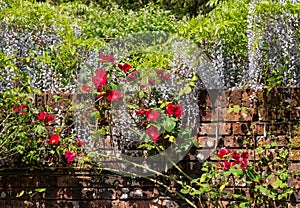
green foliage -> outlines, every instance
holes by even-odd
[[[229,207],[249,207],[250,205],[261,206],[276,206],[280,203],[285,206],[285,202],[293,192],[293,189],[288,186],[288,180],[289,176],[288,167],[288,148],[278,148],[276,142],[273,143],[258,147],[257,151],[258,155],[257,156],[258,160],[254,161],[252,165],[251,162],[244,171],[242,168],[231,165],[230,169],[226,170],[222,169],[222,161],[226,159],[221,160],[217,156],[218,164],[206,162],[203,164],[201,176],[192,180],[191,179],[191,184],[189,184],[180,191],[185,194],[189,194],[207,200],[209,204],[215,207],[222,207],[221,201],[225,199],[230,199],[231,201],[235,201],[234,204],[229,205]],[[246,197],[244,193],[237,192],[238,188],[244,188],[246,187],[250,188],[250,195]],[[230,187],[237,188],[232,190],[226,188]],[[200,201],[202,205],[206,202]]]

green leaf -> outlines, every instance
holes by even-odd
[[[200,179],[200,183],[201,183],[205,182],[206,178],[206,174],[202,174]]]
[[[283,188],[287,186],[287,184],[282,182],[282,179],[281,181],[278,177],[276,181],[275,181],[271,184],[274,189],[281,188]]]
[[[61,98],[61,96],[55,95],[53,95],[54,100],[55,99],[57,99]]]
[[[233,110],[235,113],[238,113],[240,110],[241,109],[239,105],[234,105]]]
[[[230,169],[231,173],[235,176],[237,177],[243,174],[243,170],[240,168],[236,168],[231,166]]]
[[[46,191],[46,188],[39,188],[35,189],[35,191],[41,193]]]
[[[263,149],[262,147],[258,147],[257,150],[258,154],[262,154],[264,150]]]
[[[194,75],[191,80],[192,81],[197,81],[199,79],[197,75]]]
[[[173,118],[167,118],[165,122],[163,124],[164,129],[169,132],[170,132],[175,128],[176,124],[176,123]]]
[[[184,94],[190,94],[192,90],[193,89],[189,86],[187,84],[184,88]]]
[[[199,143],[196,139],[192,139],[192,141],[195,147],[198,148],[199,148]]]
[[[195,82],[191,81],[190,83],[189,81],[189,86],[191,87],[195,87],[196,86]]]
[[[227,184],[227,183],[223,184],[222,184],[219,189],[221,192],[223,191]]]
[[[16,195],[16,197],[20,197],[24,195],[25,191],[23,189],[21,192]]]
[[[181,189],[180,192],[184,194],[190,193],[189,192],[189,190],[185,189]]]
[[[40,135],[45,132],[45,127],[41,125],[37,125],[36,129],[39,135]]]
[[[139,91],[138,96],[140,97],[138,98],[143,98],[144,96],[144,92],[143,91]]]
[[[126,106],[130,109],[139,109],[139,106],[134,104],[129,104]]]
[[[246,208],[250,207],[250,203],[248,202],[244,202],[240,203],[239,207],[242,208]]]

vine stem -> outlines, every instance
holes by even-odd
[[[170,180],[182,186],[182,187],[186,187],[190,189],[190,190],[194,190],[194,188],[188,185],[184,185],[183,182],[178,180],[173,177],[169,176],[143,165],[140,165],[136,163],[123,159],[118,158],[116,157],[112,157],[115,158],[117,160],[125,162],[153,173],[159,176],[161,176]],[[117,172],[123,172],[133,176],[142,177],[157,183],[165,187],[166,187],[170,192],[169,187],[161,182],[158,181],[145,176],[140,176],[140,175],[124,171],[118,169],[114,171]],[[197,206],[189,200],[185,198],[182,194],[176,191],[170,191],[175,193],[179,196],[179,197],[183,199],[192,206],[192,207],[197,208]],[[99,153],[98,154],[98,155],[106,158],[111,158],[111,156],[106,155]],[[115,169],[108,168],[104,168],[103,169],[109,170],[113,170]]]
[[[197,208],[197,206],[192,202],[190,200],[183,196],[184,195],[178,192],[179,191],[171,190],[170,187],[163,183],[155,179],[148,177],[140,176],[136,174],[124,171],[119,170],[119,169],[103,168],[105,170],[117,172],[121,172],[124,173],[129,174],[135,177],[141,177],[151,181],[162,186],[166,188],[169,192],[174,193],[180,197],[180,198],[184,200],[190,205],[194,208]]]

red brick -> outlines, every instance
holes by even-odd
[[[252,130],[250,128],[251,124],[247,123],[233,123],[232,126],[233,135],[244,135],[251,134],[252,132]]]
[[[241,136],[226,136],[224,139],[224,146],[228,147],[232,147],[236,148],[241,147],[239,148],[245,147],[249,147],[253,146],[252,135],[250,138],[247,136],[243,136],[239,135]],[[243,144],[245,140],[251,141],[249,142],[252,144],[248,145],[250,144],[245,145]]]
[[[300,107],[300,88],[293,88],[291,91],[291,103],[292,107]]]
[[[57,178],[57,186],[60,187],[74,187],[75,185],[75,188],[78,183],[78,178],[71,176],[60,176],[58,177]]]
[[[300,120],[300,107],[296,107],[298,108],[292,108],[290,112],[290,119],[291,121],[296,120]]]
[[[300,159],[300,150],[290,150],[289,155],[289,160],[299,161]]]
[[[218,126],[218,132],[220,136],[225,135],[230,135],[231,133],[231,124],[229,123],[218,123],[220,124],[214,123],[202,123],[200,127],[200,129],[199,136],[216,135],[216,131],[217,131],[216,127]]]
[[[249,89],[245,89],[242,94],[242,102],[243,106],[248,107],[250,107],[251,103],[252,105],[253,103],[252,104],[250,100],[250,96],[253,94],[254,90],[250,88]]]
[[[232,91],[231,90],[230,99],[231,103],[234,105],[242,105],[242,90],[240,89],[236,89]]]
[[[296,189],[300,189],[300,177],[290,177],[288,180],[289,187],[292,187]]]

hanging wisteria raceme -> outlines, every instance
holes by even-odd
[[[299,85],[300,71],[299,42],[300,38],[297,30],[299,23],[299,19],[293,15],[288,11],[282,11],[280,10],[276,13],[269,14],[256,12],[256,8],[260,1],[254,1],[250,4],[248,22],[249,25],[247,34],[248,40],[248,48],[249,66],[246,74],[248,74],[247,79],[251,86],[261,86],[266,84],[273,85],[272,81],[280,83],[284,86],[292,86]],[[274,76],[274,81],[269,78]],[[286,2],[282,2],[283,6]]]
[[[0,75],[4,79],[0,79],[0,87],[1,91],[17,86],[14,82],[14,77],[19,74],[20,70],[22,72],[26,71],[30,81],[30,85],[35,89],[39,89],[45,92],[63,92],[72,91],[74,88],[74,82],[70,81],[63,81],[66,80],[70,80],[70,75],[65,74],[63,67],[58,67],[58,61],[56,59],[59,54],[60,45],[63,44],[62,40],[52,30],[52,32],[48,29],[36,31],[29,28],[26,29],[20,28],[13,24],[8,24],[1,21],[0,28],[0,52],[10,59],[13,64],[5,66],[5,70],[1,70]],[[73,74],[76,74],[75,70]]]

